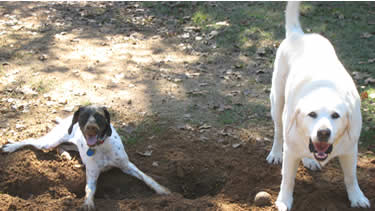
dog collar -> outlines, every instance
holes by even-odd
[[[89,156],[90,157],[94,155],[95,153],[95,149],[90,147],[89,148],[86,153],[88,157]],[[108,137],[105,137],[105,138],[101,140],[102,139],[98,139],[97,143],[93,146],[97,146],[100,145],[104,143],[104,140]]]

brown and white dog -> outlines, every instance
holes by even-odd
[[[278,48],[274,65],[271,94],[271,112],[275,128],[274,141],[272,149],[267,158],[268,163],[277,163],[282,162],[282,180],[279,194],[276,203],[278,209],[284,211],[292,207],[293,199],[294,182],[298,165],[301,159],[305,166],[313,170],[319,169],[337,155],[343,170],[345,183],[349,199],[352,207],[370,207],[370,203],[359,187],[356,174],[358,144],[362,123],[359,94],[352,79],[337,57],[332,44],[323,36],[316,34],[304,34],[299,22],[299,2],[288,2],[286,13],[286,37]]]
[[[86,167],[86,176],[85,201],[83,205],[83,209],[90,210],[95,209],[94,200],[94,196],[96,189],[96,183],[100,173],[113,167],[119,167],[124,173],[129,174],[141,180],[154,190],[159,194],[167,194],[171,193],[168,189],[160,185],[150,177],[145,174],[137,168],[134,164],[130,162],[126,153],[120,137],[114,128],[110,123],[110,115],[105,107],[86,106],[80,108],[71,116],[65,119],[47,134],[39,139],[28,139],[23,141],[6,144],[2,149],[5,152],[12,152],[27,145],[31,145],[39,149],[49,149],[54,148],[63,143],[72,143],[77,147],[81,158]]]

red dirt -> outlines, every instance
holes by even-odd
[[[146,141],[128,146],[127,150],[131,160],[142,170],[173,191],[172,196],[159,196],[155,194],[141,182],[115,169],[105,172],[100,176],[95,200],[98,210],[275,210],[275,206],[255,207],[253,200],[258,191],[265,191],[271,194],[273,203],[277,196],[281,179],[279,165],[268,165],[265,160],[268,151],[262,142],[251,141],[236,148],[231,147],[234,140],[228,137],[220,143],[213,139],[202,141],[195,137],[194,131],[178,131],[170,129],[164,134],[152,140],[153,153],[151,157],[143,157],[135,152],[147,148],[150,142]],[[78,155],[74,155],[73,161],[63,160],[55,151],[45,152],[30,148],[26,148],[13,153],[0,155],[0,210],[70,210],[78,208],[83,201],[84,194],[85,178],[84,167],[77,167]],[[342,173],[336,160],[319,172],[312,172],[300,166],[296,181],[295,196],[293,210],[344,210],[350,205],[346,195]],[[359,183],[367,197],[374,203],[375,193],[375,166],[368,160],[361,160],[358,170]],[[155,161],[159,163],[157,168],[151,164]]]

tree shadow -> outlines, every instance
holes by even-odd
[[[22,20],[38,15],[38,11],[51,11],[35,28],[24,27],[19,30],[38,32],[36,36],[24,36],[13,30],[9,38],[19,42],[12,47],[0,49],[1,60],[27,68],[29,61],[39,60],[39,55],[46,54],[49,58],[45,61],[41,61],[42,67],[33,71],[50,74],[61,73],[61,78],[68,75],[76,77],[81,81],[102,82],[104,87],[101,94],[112,96],[101,103],[114,108],[112,113],[123,113],[138,114],[144,112],[161,117],[146,127],[142,126],[148,123],[147,114],[135,120],[135,130],[139,130],[139,136],[127,138],[140,139],[133,145],[129,146],[132,157],[136,157],[136,149],[145,145],[154,143],[152,136],[157,141],[162,141],[164,132],[169,128],[186,129],[188,125],[195,129],[194,133],[188,134],[191,140],[202,141],[205,137],[209,139],[221,138],[212,133],[200,132],[199,128],[207,124],[218,132],[230,127],[246,130],[255,136],[272,138],[272,124],[269,112],[268,95],[272,70],[272,64],[278,43],[284,38],[284,2],[119,2],[62,3],[2,2],[0,12],[4,14],[17,14]],[[149,162],[137,157],[151,172],[160,176],[162,181],[180,191],[178,184],[181,180],[175,178],[178,172],[168,172],[172,182],[162,179],[168,165],[158,170],[152,168]],[[303,18],[308,19],[312,18],[312,27],[318,28],[323,24],[315,19],[327,10],[315,9],[321,7],[319,3],[307,3],[312,6],[303,13]],[[270,185],[266,187],[257,187],[254,182],[245,178],[251,169],[247,169],[239,178],[247,184],[254,186],[256,191],[264,188],[276,192],[279,184],[274,182],[275,177],[271,176]],[[245,204],[250,205],[254,203],[249,198],[249,191],[244,191],[238,198]],[[114,122],[122,135],[126,136],[121,130],[121,123],[133,121],[125,119],[120,115]],[[252,148],[256,144],[238,136],[231,141],[243,141],[243,145]],[[73,60],[85,64],[77,67],[83,74],[75,76]],[[125,92],[134,92],[140,94],[130,99],[121,95]],[[236,159],[236,151],[228,144],[230,153],[224,155]],[[132,106],[142,100],[147,104],[141,110]],[[109,188],[98,193],[101,199],[114,186],[113,182]],[[100,50],[107,52],[114,51],[123,53],[114,53],[109,56],[97,54]],[[195,153],[192,146],[186,156],[194,157]],[[338,40],[343,40],[344,35],[333,31]],[[179,133],[172,130],[167,134],[176,135],[175,139],[179,140]],[[74,54],[63,45],[74,45]],[[116,69],[111,68],[113,63],[124,65]],[[87,59],[77,53],[86,50]],[[269,177],[268,172],[263,172],[259,178]],[[270,173],[279,172],[279,168],[271,168]],[[266,152],[260,155],[264,165]],[[236,199],[227,191],[225,197]],[[164,160],[170,157],[163,155],[159,159]],[[14,118],[23,119],[23,113]],[[262,149],[267,148],[271,144],[265,144]],[[93,77],[84,78],[86,73]],[[346,9],[352,4],[344,4]],[[231,163],[228,168],[236,168]],[[197,168],[205,165],[198,163]],[[196,164],[190,160],[187,164]],[[208,166],[213,169],[215,163]],[[133,181],[127,181],[124,187]],[[330,3],[334,6],[341,6],[334,3]],[[215,151],[211,150],[213,158]],[[207,157],[205,162],[211,162]],[[207,147],[201,143],[202,148]],[[241,172],[242,168],[235,171]],[[245,164],[254,165],[250,162]]]

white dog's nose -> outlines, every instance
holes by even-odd
[[[319,141],[327,142],[331,134],[331,133],[330,129],[320,129],[319,131],[318,129],[317,136]]]

